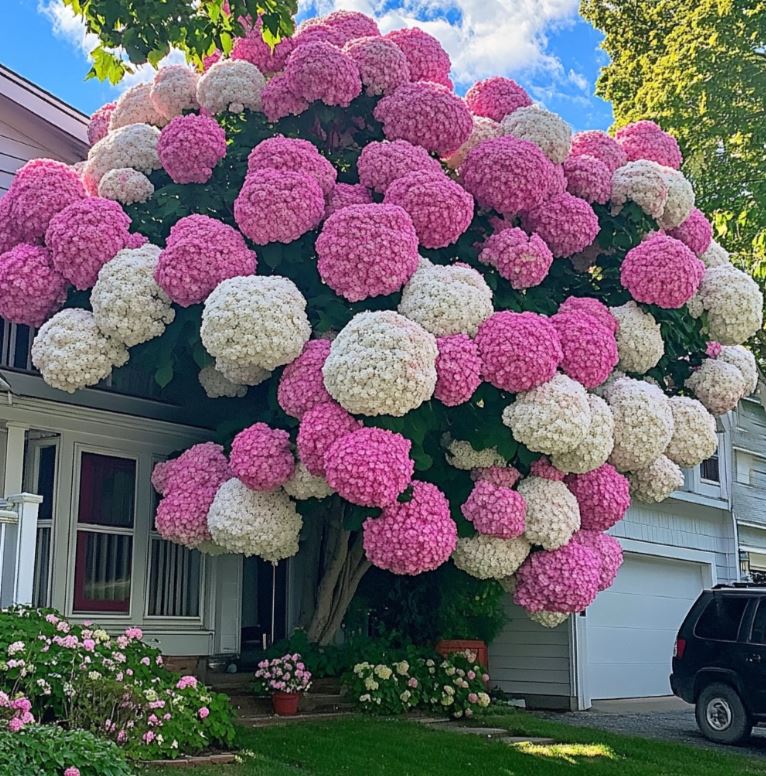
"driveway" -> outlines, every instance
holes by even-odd
[[[674,696],[659,698],[648,698],[595,701],[589,711],[557,713],[545,712],[541,716],[570,724],[624,734],[689,744],[708,748],[755,755],[766,758],[766,728],[754,728],[753,736],[748,745],[741,747],[726,747],[709,741],[701,735],[696,725],[693,707]]]

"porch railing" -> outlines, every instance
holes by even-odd
[[[18,604],[32,604],[34,583],[38,509],[43,496],[27,493],[22,493],[0,501],[0,607],[6,607]]]

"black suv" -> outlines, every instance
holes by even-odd
[[[687,615],[678,633],[674,653],[670,681],[673,693],[687,702],[695,704],[697,725],[706,737],[720,743],[737,744],[749,736],[754,725],[766,722],[766,587],[746,584],[718,585],[712,590],[703,591]]]

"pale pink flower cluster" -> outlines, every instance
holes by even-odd
[[[711,245],[713,233],[712,226],[706,217],[698,208],[694,208],[686,219],[677,227],[667,232],[670,236],[681,241],[698,256],[704,254]]]
[[[12,733],[17,733],[27,725],[35,723],[35,719],[31,711],[32,705],[28,698],[21,696],[12,699],[4,692],[0,691],[0,710],[4,710],[11,715],[6,723],[8,731]]]
[[[111,115],[117,102],[110,102],[100,107],[91,115],[87,130],[89,142],[92,146],[108,134]]]
[[[362,91],[362,85],[359,69],[353,58],[331,43],[319,40],[303,43],[296,42],[296,47],[288,58],[284,72],[288,88],[296,96],[310,103],[318,100],[329,106],[347,107]]]
[[[389,94],[403,84],[411,81],[409,64],[403,50],[393,41],[377,36],[369,36],[355,39],[346,44],[343,49],[357,65],[366,94],[373,96]]]
[[[441,173],[441,167],[438,161],[431,156],[425,148],[404,140],[374,141],[364,147],[357,161],[357,168],[360,182],[366,187],[383,195],[391,183],[407,174],[418,171],[430,173]]]
[[[628,160],[627,154],[620,144],[605,132],[594,130],[577,133],[573,136],[570,158],[585,155],[594,157],[606,165],[610,173],[626,164]]]
[[[617,539],[605,533],[595,530],[580,530],[573,537],[572,541],[593,550],[600,559],[600,572],[599,591],[605,590],[612,585],[623,561],[623,551]]]
[[[258,422],[244,429],[233,440],[229,458],[229,462],[232,473],[246,485],[255,490],[275,490],[284,484],[293,474],[295,463],[288,432],[283,430],[269,427],[266,423]]]
[[[603,161],[594,156],[587,154],[572,155],[564,161],[563,168],[567,184],[567,191],[591,204],[595,203],[604,204],[608,201],[611,193],[612,172]]]
[[[262,92],[261,97],[262,109],[268,121],[275,122],[289,115],[299,115],[309,108],[309,103],[304,99],[296,95],[290,90],[287,78],[284,74],[280,73],[269,80]]]
[[[249,174],[265,169],[303,173],[311,176],[316,180],[325,196],[329,194],[335,186],[337,173],[334,167],[318,150],[311,142],[301,139],[275,136],[262,141],[252,149],[249,155],[247,168]]]
[[[481,361],[476,344],[468,335],[460,333],[437,338],[438,355],[436,361],[437,380],[433,396],[447,406],[455,406],[469,401],[481,383]]]
[[[536,232],[547,244],[555,257],[569,257],[584,250],[594,241],[599,231],[599,224],[597,216],[588,202],[567,192],[556,195],[524,213],[522,220],[524,228],[530,232]]]
[[[582,474],[569,475],[565,481],[569,489],[575,496],[579,505],[582,529],[597,531],[606,531],[622,519],[630,506],[629,481],[611,465],[605,463],[597,468]]]
[[[194,183],[206,183],[213,174],[213,169],[226,153],[226,136],[224,131],[214,119],[205,115],[190,114],[175,117],[161,131],[157,149],[160,161],[174,182],[179,184]]]
[[[519,108],[531,105],[532,101],[524,89],[511,79],[500,77],[491,77],[473,85],[466,94],[466,102],[473,115],[487,117],[497,122],[501,122],[505,117]]]
[[[662,130],[655,122],[648,120],[642,120],[618,129],[616,133],[616,140],[626,153],[629,160],[646,159],[677,170],[681,167],[682,157],[677,141],[670,135]]]
[[[461,511],[465,518],[472,522],[478,533],[505,539],[511,539],[522,535],[525,529],[526,501],[520,493],[509,488],[495,485],[486,480],[478,480],[474,486],[467,500],[462,504]]]
[[[529,235],[522,229],[514,227],[504,229],[491,235],[485,243],[479,255],[480,261],[494,267],[502,277],[509,281],[512,287],[517,290],[533,287],[540,284],[546,277],[553,262],[553,255],[548,246],[537,233]]]
[[[374,19],[358,11],[337,10],[323,17],[306,20],[299,26],[299,34],[307,30],[317,26],[328,28],[338,35],[342,44],[354,39],[381,35],[378,26]]]
[[[436,38],[417,27],[409,27],[391,31],[384,38],[395,43],[404,54],[409,65],[410,79],[414,81],[428,81],[443,85],[451,89],[452,85],[449,76],[451,65],[449,56]]]
[[[231,58],[237,60],[245,60],[256,66],[263,74],[279,72],[283,69],[287,59],[294,47],[294,39],[290,37],[283,37],[273,48],[263,40],[263,23],[260,15],[245,37],[237,38],[234,43],[231,53]]]

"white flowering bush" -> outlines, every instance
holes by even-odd
[[[566,544],[580,527],[580,512],[577,499],[563,482],[540,477],[530,476],[521,482],[518,488],[527,505],[525,537],[530,544],[542,546],[545,550],[553,550]]]

